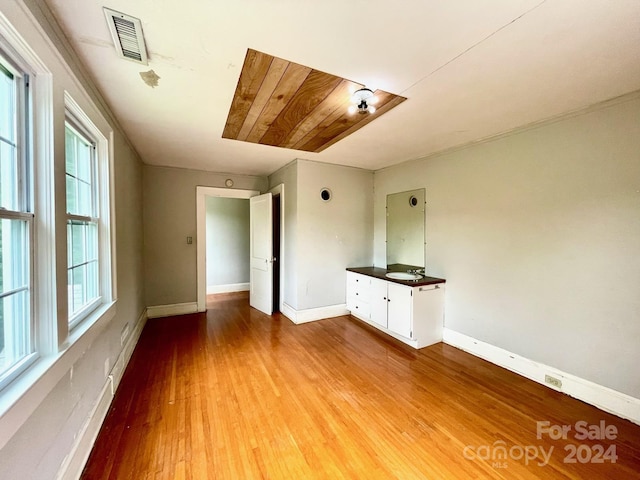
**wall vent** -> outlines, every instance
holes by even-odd
[[[148,60],[146,48],[143,35],[141,21],[134,17],[109,9],[105,7],[104,10],[110,32],[112,36],[117,53],[123,58],[146,65],[148,64]]]

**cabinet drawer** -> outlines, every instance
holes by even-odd
[[[348,308],[352,314],[362,317],[366,318],[370,318],[370,304],[351,297],[347,303]]]
[[[367,300],[368,301],[370,296],[371,282],[371,277],[370,277],[352,272],[347,272],[347,298],[349,296]]]

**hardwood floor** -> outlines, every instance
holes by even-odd
[[[211,303],[207,313],[149,320],[123,379],[84,472],[82,479],[393,479],[517,479],[521,478],[618,479],[640,478],[640,427],[549,389],[442,343],[417,351],[382,336],[351,317],[340,317],[296,326],[279,314],[269,317],[249,307],[245,296],[231,296]],[[603,424],[617,430],[616,439],[584,440],[575,439],[579,420],[590,426]],[[537,421],[572,426],[565,439],[552,440],[547,432],[537,439]],[[618,455],[615,464],[606,452]],[[605,463],[580,463],[589,459]]]

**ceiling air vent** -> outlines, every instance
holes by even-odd
[[[129,60],[146,65],[148,64],[148,60],[146,48],[142,31],[141,21],[134,17],[109,9],[105,7],[104,10],[109,28],[118,54],[122,57]]]

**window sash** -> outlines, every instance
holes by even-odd
[[[5,117],[5,111],[0,111],[0,208],[7,210],[27,212],[32,211],[30,199],[30,180],[28,176],[29,138],[30,106],[28,82],[29,76],[23,72],[0,52],[0,76],[2,80],[8,79],[12,82],[9,91],[0,88],[0,97],[3,93],[9,98],[0,98],[0,106],[8,111],[9,115]]]
[[[34,216],[31,205],[30,134],[29,124],[31,120],[29,94],[28,75],[0,53],[0,337],[0,390],[26,369],[38,356],[35,347],[36,333],[33,312]]]
[[[97,158],[95,144],[79,125],[68,116],[65,123],[65,165],[67,194],[67,261],[68,317],[70,329],[82,322],[102,301],[100,278],[100,223],[98,203]]]
[[[33,323],[32,287],[33,251],[33,215],[17,212],[0,211],[0,390],[29,366],[37,357],[34,347],[35,329]]]

